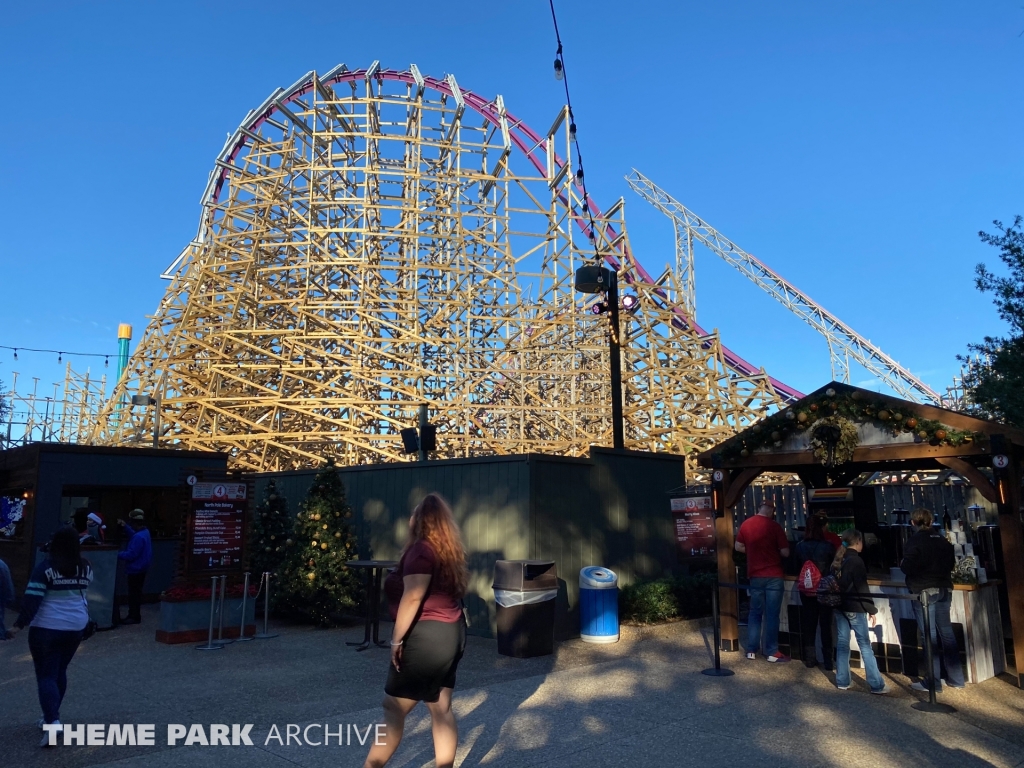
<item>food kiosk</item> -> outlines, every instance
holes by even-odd
[[[855,526],[865,534],[865,557],[871,591],[898,598],[876,600],[882,616],[875,633],[876,655],[885,669],[916,673],[917,655],[908,651],[919,643],[910,600],[897,599],[908,592],[898,565],[907,534],[906,519],[899,511],[880,516],[869,483],[878,472],[948,470],[960,476],[997,508],[995,525],[968,511],[931,510],[957,550],[957,567],[952,622],[960,627],[968,681],[977,682],[1007,670],[1019,685],[1024,682],[1024,534],[1021,483],[1024,460],[1024,431],[937,407],[913,403],[833,381],[702,454],[697,462],[711,474],[716,506],[717,563],[722,584],[734,581],[732,508],[739,502],[748,486],[766,474],[797,476],[807,491],[808,511],[826,511],[833,532]],[[720,592],[722,650],[739,650],[738,591],[723,587]],[[788,634],[799,599],[790,579],[780,629]],[[1003,620],[1008,620],[1011,642],[1004,645]],[[1008,662],[1022,660],[1014,673]]]

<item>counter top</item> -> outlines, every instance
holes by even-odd
[[[883,577],[869,575],[867,579],[869,586],[897,589],[907,589],[906,582],[899,580],[887,579]],[[965,591],[973,591],[999,584],[1001,580],[990,580],[981,584],[953,584],[954,590]],[[798,577],[791,575],[787,575],[783,577],[787,581],[796,581]]]

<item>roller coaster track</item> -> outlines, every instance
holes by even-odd
[[[834,379],[849,382],[849,361],[859,363],[900,396],[913,401],[941,405],[942,399],[939,394],[876,346],[759,260],[739,247],[634,168],[625,178],[634,191],[673,221],[676,234],[677,277],[689,289],[685,302],[694,316],[692,241],[698,241],[807,323],[824,337],[831,353]]]

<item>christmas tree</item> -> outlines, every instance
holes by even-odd
[[[294,616],[312,621],[321,626],[332,625],[340,611],[355,606],[359,588],[357,576],[345,563],[357,556],[356,541],[351,529],[351,510],[346,499],[344,486],[334,463],[329,459],[325,467],[318,472],[297,514],[291,538],[287,542],[287,554],[282,576],[279,606],[284,607]]]
[[[289,513],[286,498],[278,493],[275,482],[271,480],[255,513],[252,530],[250,566],[254,580],[259,580],[266,571],[277,572],[287,553],[286,542],[291,534],[293,522]]]

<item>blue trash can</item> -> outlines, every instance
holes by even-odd
[[[590,566],[582,569],[579,577],[581,638],[584,642],[595,643],[616,643],[619,638],[617,575],[609,569],[597,566]]]

